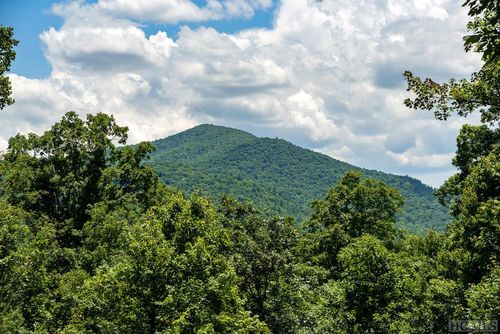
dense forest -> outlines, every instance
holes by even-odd
[[[500,98],[500,75],[499,5],[497,0],[466,0],[471,18],[464,48],[483,54],[483,67],[468,80],[453,80],[443,83],[417,77],[410,72],[404,74],[413,97],[404,101],[408,107],[433,111],[438,121],[478,112],[482,124],[463,126],[457,139],[457,152],[452,164],[459,170],[436,191],[437,199],[450,210],[452,219],[444,232],[429,231],[422,235],[401,231],[396,224],[405,198],[396,188],[359,170],[347,171],[312,205],[310,213],[299,227],[286,215],[275,215],[227,195],[215,203],[197,191],[189,195],[163,183],[147,160],[155,148],[148,142],[126,147],[128,129],[115,123],[114,117],[102,113],[81,118],[71,111],[44,133],[12,136],[0,159],[0,333],[404,333],[497,332],[500,309]],[[1,48],[8,51],[0,53],[0,110],[12,103],[9,78],[4,75],[14,57],[12,28],[0,27]]]
[[[260,209],[292,217],[300,224],[311,214],[311,202],[323,196],[330,186],[338,182],[345,173],[351,170],[359,171],[366,177],[376,178],[399,190],[406,200],[402,209],[398,214],[397,225],[413,232],[423,232],[428,229],[443,230],[451,219],[446,208],[440,205],[433,193],[433,189],[408,176],[400,176],[359,168],[313,151],[301,148],[281,139],[259,138],[243,131],[214,125],[201,125],[170,137],[152,142],[156,149],[151,155],[149,162],[164,182],[186,192],[201,191],[217,201],[225,194],[231,195],[241,201],[251,202]]]

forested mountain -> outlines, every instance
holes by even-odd
[[[224,195],[217,203],[196,192],[190,195],[164,184],[147,161],[154,148],[148,141],[127,147],[128,127],[117,124],[113,116],[101,113],[84,117],[70,111],[43,134],[17,134],[9,139],[7,149],[0,154],[0,333],[26,333],[301,334],[333,333],[348,334],[491,333],[498,332],[500,309],[500,106],[498,91],[500,84],[500,41],[491,33],[498,21],[498,3],[490,0],[466,0],[471,18],[464,46],[483,53],[483,67],[468,80],[440,83],[405,72],[409,90],[416,94],[405,102],[410,108],[433,110],[436,118],[443,121],[455,113],[461,116],[474,112],[481,114],[481,125],[463,125],[457,138],[457,151],[452,163],[458,170],[435,192],[440,202],[450,207],[451,221],[444,232],[429,231],[420,235],[396,230],[397,220],[417,229],[404,219],[416,212],[437,214],[436,203],[431,200],[432,190],[414,179],[360,169],[280,140],[259,138],[238,130],[204,125],[154,143],[157,149],[150,162],[161,173],[164,180],[185,189],[202,188],[209,193],[227,192],[254,199],[258,207]],[[299,216],[307,205],[309,195],[319,198],[300,226],[289,218],[262,211],[262,205]],[[0,109],[11,103],[9,81],[0,80]],[[13,45],[11,30],[0,26],[0,51]],[[406,212],[398,218],[404,194],[407,200]],[[421,230],[431,221],[422,220]]]
[[[450,218],[446,209],[439,204],[433,195],[433,189],[410,177],[393,175],[373,170],[363,169],[310,150],[299,147],[281,139],[261,138],[240,130],[211,125],[200,125],[178,134],[153,142],[156,150],[151,156],[150,162],[164,182],[188,192],[199,190],[217,200],[223,194],[229,194],[241,200],[253,202],[257,207],[264,208],[282,215],[291,215],[300,222],[309,215],[311,202],[319,198],[349,170],[357,170],[362,172],[364,176],[379,179],[398,189],[405,198],[405,204],[399,218],[400,226],[419,232],[429,228],[442,230]]]

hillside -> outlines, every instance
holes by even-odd
[[[165,183],[175,186],[189,193],[195,190],[200,190],[217,200],[224,193],[230,194],[242,200],[253,202],[257,207],[295,217],[299,222],[306,218],[309,212],[309,205],[312,200],[324,197],[327,191],[346,171],[354,169],[362,171],[364,175],[382,180],[401,191],[405,198],[405,205],[399,220],[401,226],[418,233],[428,228],[442,230],[449,219],[446,209],[439,205],[433,195],[433,189],[410,177],[394,175],[372,170],[363,169],[337,160],[325,155],[299,147],[281,139],[260,138],[243,131],[214,125],[201,125],[178,134],[153,142],[157,150],[152,154],[150,162]]]

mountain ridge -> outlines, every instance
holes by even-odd
[[[210,124],[202,124],[168,137],[152,142],[156,149],[151,156],[150,163],[165,183],[176,187],[188,193],[198,189],[206,193],[216,200],[225,192],[241,200],[253,202],[257,207],[275,212],[281,215],[290,215],[300,222],[308,216],[311,201],[324,197],[328,189],[349,170],[360,170],[365,176],[380,179],[399,190],[405,197],[405,205],[399,221],[400,226],[416,232],[432,229],[442,230],[450,219],[445,208],[439,205],[433,195],[433,188],[412,177],[392,174],[361,168],[333,158],[325,154],[298,146],[283,139],[263,137],[259,137],[242,130]]]

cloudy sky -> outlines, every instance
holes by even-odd
[[[416,177],[436,187],[453,171],[450,162],[455,150],[455,138],[463,120],[435,121],[429,112],[407,110],[402,102],[408,96],[402,74],[407,68],[416,74],[442,80],[452,77],[463,78],[480,67],[479,56],[463,52],[462,40],[468,16],[458,0],[209,0],[205,1],[171,0],[26,1],[2,0],[0,7],[0,24],[13,26],[20,43],[18,54],[10,75],[16,103],[0,112],[0,149],[4,149],[8,138],[18,132],[42,132],[69,110],[85,113],[104,112],[114,114],[120,124],[130,126],[130,142],[162,138],[205,122],[239,128],[260,136],[279,137],[359,166]]]

